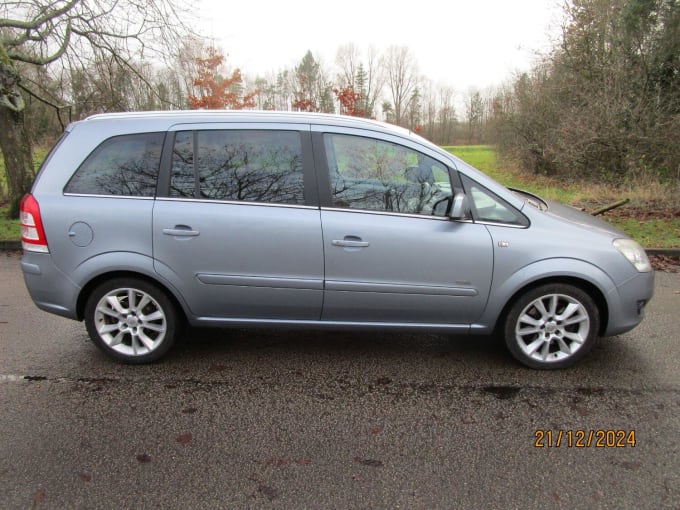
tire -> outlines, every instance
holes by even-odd
[[[530,290],[520,296],[511,307],[505,318],[504,335],[506,345],[512,355],[523,365],[536,369],[556,369],[569,367],[585,356],[593,346],[598,333],[600,324],[599,311],[593,299],[580,288],[567,284],[548,284]]]
[[[84,317],[88,334],[96,346],[108,355],[124,363],[135,364],[151,363],[161,358],[168,352],[175,342],[177,334],[177,316],[175,308],[165,293],[151,283],[135,278],[116,278],[97,286],[91,293],[86,303]]]

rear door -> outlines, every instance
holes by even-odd
[[[178,289],[194,316],[205,319],[319,320],[323,294],[323,249],[321,241],[320,215],[316,200],[309,128],[298,125],[246,124],[210,125],[178,126],[170,133],[164,156],[170,170],[158,186],[161,190],[155,204],[153,216],[153,246],[156,271]]]
[[[327,178],[320,180],[321,216],[326,261],[323,319],[329,321],[451,324],[468,325],[480,316],[487,301],[493,272],[492,240],[485,226],[466,221],[450,221],[441,205],[452,193],[451,177],[457,175],[434,157],[390,137],[368,132],[318,127],[314,135],[314,144],[321,174]]]

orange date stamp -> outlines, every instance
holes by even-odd
[[[636,447],[636,435],[635,430],[595,429],[585,430],[586,429],[563,430],[547,430],[539,429],[534,432],[534,447],[541,448],[557,448],[561,447],[576,448],[615,448]]]

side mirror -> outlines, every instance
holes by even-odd
[[[467,196],[462,192],[457,192],[453,198],[453,202],[450,211],[448,215],[451,219],[456,220],[460,220],[465,218],[468,207]]]

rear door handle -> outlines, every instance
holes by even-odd
[[[173,228],[165,228],[162,230],[163,234],[172,236],[181,237],[192,237],[200,235],[200,231],[191,229],[192,228],[187,226],[181,225],[177,225]]]

